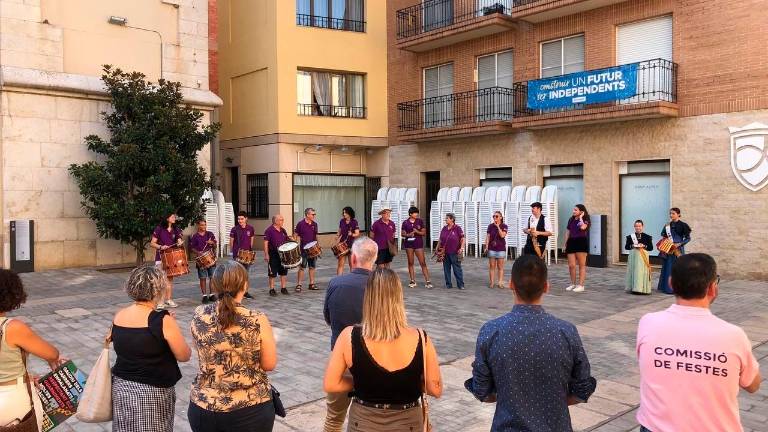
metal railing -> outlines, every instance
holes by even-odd
[[[323,16],[303,14],[296,14],[296,24],[300,26],[305,26],[341,30],[357,32],[365,32],[366,22],[364,21],[345,19]]]
[[[366,107],[358,107],[331,105],[309,104],[298,103],[298,114],[305,116],[319,116],[336,117],[361,119],[366,118]]]
[[[480,124],[493,121],[508,121],[512,119],[516,100],[519,96],[514,89],[499,87],[488,88],[406,102],[398,103],[399,131],[413,131],[425,129],[472,124]]]
[[[511,14],[513,0],[427,0],[423,2],[397,11],[396,15],[397,29],[396,34],[398,39],[408,38],[425,33],[439,30],[444,27],[469,21],[476,18],[496,14]]]
[[[582,109],[623,105],[630,105],[650,102],[663,101],[677,103],[677,74],[678,64],[665,59],[654,59],[630,64],[637,64],[637,80],[635,94],[629,98],[606,102],[590,104],[575,104],[557,108],[547,109],[532,109],[528,107],[528,82],[519,82],[514,84],[515,98],[514,117],[531,116],[552,113],[565,113]],[[546,78],[554,80],[567,77],[571,74]],[[596,74],[612,68],[591,70]]]

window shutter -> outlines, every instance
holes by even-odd
[[[497,86],[507,88],[512,88],[514,83],[513,76],[513,52],[510,51],[497,54]]]
[[[563,44],[563,55],[564,59],[563,72],[564,74],[576,72],[580,72],[584,70],[584,35],[564,39]]]
[[[560,75],[562,72],[562,40],[552,41],[553,42],[542,43],[541,48],[541,77],[543,78]]]
[[[438,96],[438,67],[425,69],[424,78],[424,98],[429,98],[433,97]]]
[[[479,57],[477,62],[478,72],[478,89],[482,89],[492,87],[496,85],[496,55],[486,55],[488,56]]]
[[[672,61],[672,15],[623,25],[617,28],[617,65],[632,63],[661,58]]]
[[[439,86],[438,92],[440,96],[444,96],[449,95],[453,93],[453,65],[451,64],[439,66],[439,82],[438,86]]]

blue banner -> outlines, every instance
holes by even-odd
[[[528,86],[527,105],[528,109],[546,109],[567,107],[579,104],[589,104],[607,102],[633,97],[636,93],[638,64],[634,63],[609,68],[575,73],[555,77],[529,81]]]

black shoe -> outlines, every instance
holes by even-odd
[[[216,295],[212,294],[209,294],[208,297],[208,301],[214,303],[212,302],[216,302]]]
[[[269,291],[269,295],[272,296],[276,296],[277,294],[277,293],[274,289],[270,289]]]
[[[285,295],[289,295],[289,291],[285,288],[281,288],[281,293]]]
[[[207,295],[203,295],[202,298],[202,304],[206,304],[209,303],[209,299]]]
[[[247,291],[244,295],[244,298],[251,299],[255,298],[248,292]]]

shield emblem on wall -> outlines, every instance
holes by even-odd
[[[731,165],[733,173],[741,184],[752,191],[757,191],[768,185],[768,125],[757,123],[752,123],[742,128],[730,127],[731,141]]]

